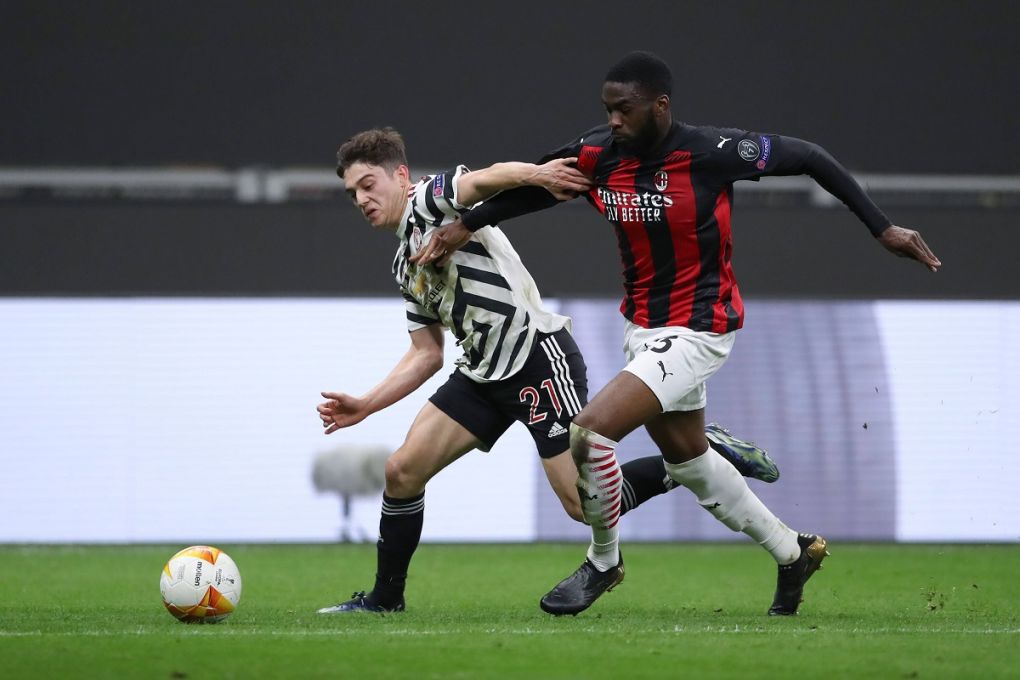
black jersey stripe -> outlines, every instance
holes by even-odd
[[[492,259],[489,253],[482,244],[472,239],[459,249],[463,252],[469,253]]]
[[[440,227],[446,215],[438,206],[433,195],[432,190],[433,185],[431,182],[425,189],[424,193],[425,199],[425,207],[432,218],[432,225],[435,227]]]
[[[509,290],[511,290],[511,287],[504,277],[497,273],[476,268],[457,263],[457,274],[462,278],[478,281]]]
[[[462,340],[466,337],[466,332],[463,326],[467,307],[471,306],[505,316],[505,325],[508,326],[516,311],[516,306],[473,294],[464,292],[459,278],[455,290],[455,301],[451,311],[452,330],[457,337]]]
[[[734,308],[729,300],[727,300],[724,305],[727,321],[726,332],[736,331],[740,326],[740,316]]]
[[[501,328],[499,338],[495,345],[492,356],[489,363],[488,369],[483,377],[490,380],[499,362],[512,321],[516,308],[510,307],[512,311],[508,314],[505,322],[501,324]],[[521,333],[526,336],[526,330]]]
[[[457,179],[457,170],[446,172],[446,179],[443,190],[444,197],[451,207],[454,207],[455,201],[455,183]],[[458,210],[459,213],[464,211]]]
[[[409,311],[407,311],[407,320],[424,325],[431,325],[439,322],[439,319],[419,315]]]
[[[484,350],[487,344],[489,334],[492,328],[491,324],[476,321],[472,321],[472,331],[478,334],[478,339],[468,353],[469,361],[469,367],[473,369],[478,367],[484,358]],[[490,362],[490,368],[488,373],[492,373],[492,365]]]
[[[525,343],[529,336],[530,320],[530,314],[525,311],[525,317],[516,342],[512,351],[509,359],[499,379],[504,379],[513,367]]]
[[[411,203],[411,212],[404,226],[404,231],[403,240],[409,251],[411,238],[416,220],[416,216],[419,212],[418,199],[417,192],[413,192],[410,197]]]
[[[506,317],[501,324],[502,328],[498,340],[494,346],[492,355],[489,360],[489,366],[484,378],[489,380],[498,364],[506,336],[509,331],[517,309],[515,306],[495,300],[470,293],[465,292],[461,284],[462,279],[458,278],[455,290],[455,302],[451,315],[456,336],[463,341],[468,335],[463,327],[464,319],[468,307],[474,307],[502,315]],[[480,352],[484,346],[478,348]]]

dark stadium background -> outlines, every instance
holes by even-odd
[[[1020,145],[1016,138],[1019,9],[1014,3],[838,2],[612,3],[601,0],[583,3],[95,2],[4,2],[0,19],[1,166],[328,167],[345,136],[368,126],[391,124],[404,131],[415,167],[438,168],[458,162],[479,165],[506,159],[530,159],[603,119],[597,93],[605,69],[624,52],[642,47],[660,53],[675,69],[674,113],[682,120],[785,133],[821,143],[854,171],[872,173],[1015,175],[1020,171]],[[389,236],[369,233],[342,199],[247,205],[226,201],[54,201],[32,195],[0,199],[0,295],[392,295],[393,288],[385,266],[393,247]],[[946,266],[936,277],[882,254],[849,212],[801,205],[766,206],[742,201],[738,188],[735,226],[737,270],[747,297],[1017,298],[1020,290],[1010,255],[1020,249],[1017,204],[994,197],[961,205],[903,198],[881,202],[897,223],[921,229]],[[593,213],[572,205],[513,224],[507,229],[547,295],[616,296],[619,285],[614,240]]]

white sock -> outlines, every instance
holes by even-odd
[[[616,442],[584,428],[571,423],[570,430],[571,451],[579,473],[577,483],[584,519],[592,528],[592,541],[587,554],[589,560],[601,571],[605,571],[619,564],[618,524],[621,513],[621,489],[623,476],[615,455]]]
[[[781,564],[790,564],[800,556],[800,547],[797,541],[797,533],[780,521],[749,488],[745,480],[733,466],[709,448],[705,454],[684,463],[674,464],[665,461],[665,468],[670,478],[691,490],[698,499],[699,504],[730,529],[743,532],[759,543]]]

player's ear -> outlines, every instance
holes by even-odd
[[[393,176],[397,179],[401,181],[409,181],[409,169],[407,165],[400,164],[396,168]]]
[[[657,113],[661,115],[669,112],[670,108],[670,99],[669,95],[663,94],[657,97],[654,105]]]

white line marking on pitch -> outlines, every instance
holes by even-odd
[[[604,633],[615,634],[616,630],[589,628],[553,629],[455,629],[430,631],[407,629],[357,629],[316,630],[304,631],[265,631],[246,629],[230,630],[219,626],[214,629],[206,628],[207,633],[196,630],[174,631],[166,629],[146,629],[130,631],[8,631],[0,630],[0,638],[41,637],[105,637],[159,635],[183,635],[187,636],[206,635],[285,637],[321,637],[365,635],[416,636],[433,636],[475,634],[482,633],[496,635],[518,635],[522,636],[577,633],[592,634]],[[1020,628],[963,629],[953,628],[885,628],[877,629],[855,628],[832,628],[822,627],[796,630],[732,627],[685,628],[679,625],[670,630],[647,630],[640,633],[673,635],[680,634],[803,635],[824,633],[875,635],[932,634],[985,635],[1020,635]]]

